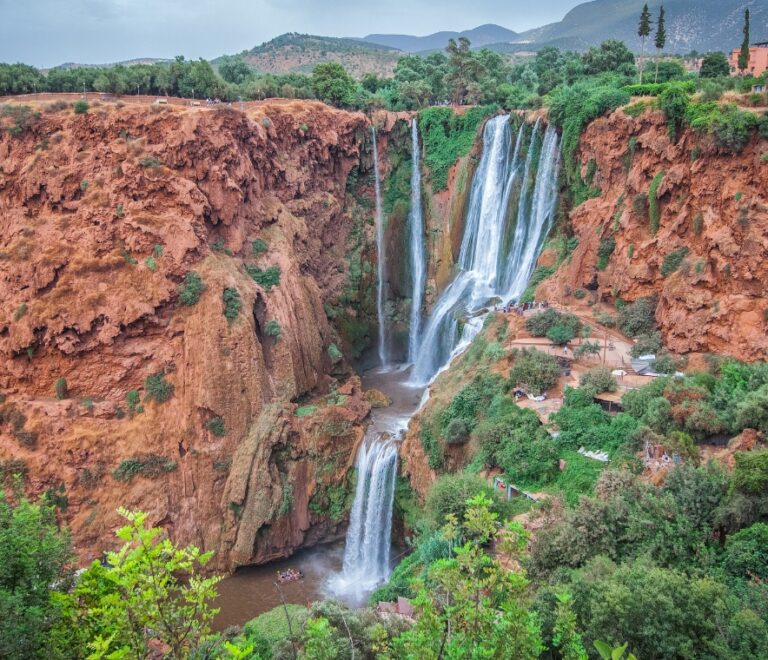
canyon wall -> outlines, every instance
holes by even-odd
[[[591,123],[581,135],[579,156],[582,176],[597,196],[584,202],[570,213],[570,225],[579,245],[557,273],[538,288],[536,298],[565,301],[576,288],[592,288],[601,299],[632,301],[645,296],[658,296],[656,316],[666,346],[675,353],[719,353],[750,361],[768,358],[768,302],[764,296],[768,281],[768,142],[755,134],[739,154],[718,148],[711,137],[685,129],[676,141],[671,139],[663,113],[649,109],[634,118],[620,109]],[[600,246],[608,247],[613,240],[616,244],[602,271],[598,266]],[[653,230],[655,212],[648,207],[658,204],[658,230]],[[654,196],[651,183],[656,176],[658,187]]]
[[[85,563],[114,545],[119,506],[149,511],[152,522],[166,526],[176,541],[215,551],[214,569],[220,570],[279,557],[342,532],[355,450],[369,409],[358,380],[340,354],[358,357],[370,342],[374,280],[369,263],[374,260],[369,120],[364,115],[336,110],[315,102],[273,101],[245,113],[226,108],[170,108],[103,105],[78,116],[69,109],[43,108],[20,136],[0,135],[0,479],[22,472],[29,494],[51,493]],[[197,273],[204,287],[197,304],[184,305],[178,296],[189,271]]]

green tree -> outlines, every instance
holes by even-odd
[[[56,657],[58,651],[67,650],[55,648],[55,628],[61,623],[66,597],[54,589],[66,591],[71,584],[74,557],[71,550],[69,535],[57,527],[55,507],[44,499],[37,503],[33,503],[16,493],[14,506],[4,494],[0,494],[0,623],[0,657],[16,660],[26,660],[30,658]]]
[[[592,75],[607,72],[619,72],[634,73],[634,55],[626,46],[622,41],[610,39],[601,43],[599,47],[590,48],[583,56],[582,60],[584,65],[585,74]]]
[[[657,22],[657,26],[654,43],[657,50],[656,65],[656,72],[654,82],[658,82],[658,70],[660,57],[665,46],[667,37],[665,23],[665,10],[662,3],[659,10],[659,14]]]
[[[641,40],[641,55],[640,78],[640,82],[642,85],[645,65],[645,57],[644,59],[646,40],[651,33],[651,14],[646,2],[643,8],[641,14],[637,33]]]
[[[725,556],[723,562],[725,570],[732,575],[742,578],[755,578],[759,580],[768,580],[768,524],[756,523],[731,535],[727,539]]]
[[[738,58],[738,67],[742,75],[749,65],[750,53],[750,11],[747,7],[744,14],[743,39]]]
[[[125,543],[119,551],[108,553],[109,569],[96,562],[82,575],[74,593],[82,609],[81,623],[88,631],[93,658],[144,658],[148,656],[152,641],[156,640],[168,647],[167,657],[180,660],[188,655],[210,631],[209,624],[216,612],[209,603],[217,596],[215,587],[220,577],[203,578],[196,573],[210,561],[213,552],[202,553],[194,546],[176,547],[161,529],[147,525],[147,514],[118,509],[128,524],[117,531],[117,537]]]
[[[417,657],[431,660],[441,658],[505,658],[509,660],[537,658],[543,650],[540,627],[536,616],[527,606],[528,582],[522,572],[512,572],[503,567],[496,558],[485,551],[485,545],[495,540],[500,553],[517,558],[525,547],[526,539],[525,532],[519,524],[509,525],[500,533],[497,515],[489,509],[490,501],[481,494],[469,500],[461,525],[472,538],[455,549],[450,558],[437,560],[428,567],[426,579],[417,583],[418,596],[413,601],[418,613],[415,625],[395,640],[396,657]],[[457,518],[451,515],[441,533],[447,538],[459,540],[462,534]]]
[[[445,79],[452,101],[456,104],[462,104],[477,93],[480,78],[484,70],[482,63],[471,50],[471,42],[465,37],[460,37],[457,41],[450,38],[446,50],[448,54],[447,71]]]
[[[730,72],[730,66],[726,55],[721,52],[711,52],[704,56],[699,74],[701,78],[714,78],[728,76]]]
[[[225,81],[233,84],[240,85],[249,79],[253,74],[250,67],[241,57],[233,56],[224,56],[219,63],[218,69],[221,76]]]
[[[355,82],[341,64],[334,62],[327,62],[316,65],[312,74],[312,87],[317,98],[335,106],[348,106],[352,104],[356,86]]]

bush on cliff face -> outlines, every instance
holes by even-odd
[[[246,266],[246,270],[251,277],[258,285],[262,287],[268,292],[275,286],[279,285],[280,281],[281,270],[279,266],[275,265],[263,270],[256,266]]]
[[[86,114],[89,109],[89,105],[87,101],[81,99],[77,101],[73,104],[74,114]]]
[[[195,271],[190,271],[185,276],[184,282],[182,286],[179,290],[179,300],[183,305],[190,306],[195,305],[199,300],[206,287],[199,275]]]
[[[233,321],[238,317],[242,304],[240,295],[237,289],[233,288],[224,288],[222,295],[222,299],[224,304],[223,313],[225,317],[229,322]]]
[[[144,398],[145,402],[154,400],[158,403],[163,403],[168,401],[173,396],[174,388],[173,384],[169,383],[162,372],[157,372],[146,377],[144,382],[145,392]]]
[[[67,380],[63,377],[59,377],[55,382],[54,388],[56,397],[58,400],[62,400],[66,398],[68,393]]]
[[[113,477],[118,481],[130,482],[135,476],[143,476],[150,479],[158,478],[166,473],[177,470],[177,463],[167,457],[151,453],[139,455],[123,460],[113,472]]]
[[[430,172],[433,193],[448,189],[448,171],[459,158],[469,153],[474,144],[478,129],[484,120],[496,111],[496,106],[480,106],[468,110],[460,115],[455,114],[451,108],[433,107],[421,111],[418,116],[420,130],[424,147],[424,161]]]

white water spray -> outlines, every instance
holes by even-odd
[[[417,118],[412,119],[412,160],[411,183],[411,204],[409,218],[410,249],[412,286],[408,352],[408,361],[412,363],[416,360],[421,332],[422,309],[426,272],[426,257],[424,243],[424,229],[421,194],[420,149]]]
[[[368,432],[359,449],[356,462],[357,482],[346,540],[342,571],[331,579],[330,588],[336,594],[358,599],[375,587],[386,580],[390,573],[392,517],[397,469],[397,456],[399,441],[377,432]]]
[[[389,363],[387,351],[385,309],[386,281],[386,251],[384,231],[384,220],[382,208],[381,189],[378,156],[377,138],[375,126],[371,125],[372,136],[375,186],[375,214],[377,257],[377,299],[376,303],[378,324],[378,355],[381,365],[385,366]]]

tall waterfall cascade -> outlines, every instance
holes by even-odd
[[[411,199],[409,218],[409,238],[411,269],[411,304],[408,349],[408,361],[412,363],[416,360],[418,351],[422,324],[422,309],[426,275],[426,257],[424,241],[424,227],[421,194],[420,148],[417,118],[413,117],[411,129],[412,144]]]
[[[453,279],[441,293],[425,323],[422,318],[426,270],[419,162],[420,154],[417,121],[412,122],[412,144],[411,205],[408,229],[412,287],[408,357],[413,366],[409,374],[402,368],[381,370],[389,374],[400,373],[398,382],[409,378],[405,388],[418,395],[479,333],[489,307],[518,300],[524,292],[553,221],[557,197],[557,178],[560,162],[559,141],[555,128],[522,124],[513,140],[509,115],[491,118],[484,127],[482,156],[472,181],[462,241]],[[333,578],[331,588],[336,594],[359,595],[389,576],[392,517],[399,441],[419,403],[373,411],[372,422],[358,451],[356,491],[347,536],[342,572]],[[376,141],[374,129],[374,156],[376,163],[377,244],[379,252],[379,355],[383,366],[387,364],[384,318],[385,260]]]
[[[539,122],[531,129],[525,160],[520,163],[526,125],[521,125],[513,147],[509,116],[497,116],[487,122],[484,130],[482,158],[473,179],[456,275],[439,297],[425,326],[411,376],[412,385],[426,386],[451,359],[465,348],[481,329],[483,312],[490,306],[519,299],[524,291],[553,220],[557,196],[557,177],[559,166],[558,134],[552,126],[547,127],[542,138]],[[509,207],[517,186],[519,194],[511,245],[506,248],[510,219]]]
[[[378,355],[381,365],[387,365],[389,361],[387,350],[385,309],[386,283],[386,250],[384,228],[384,217],[382,207],[381,185],[379,167],[377,139],[375,126],[371,125],[373,149],[375,201],[375,220],[377,255],[377,293],[376,304],[378,327]]]

